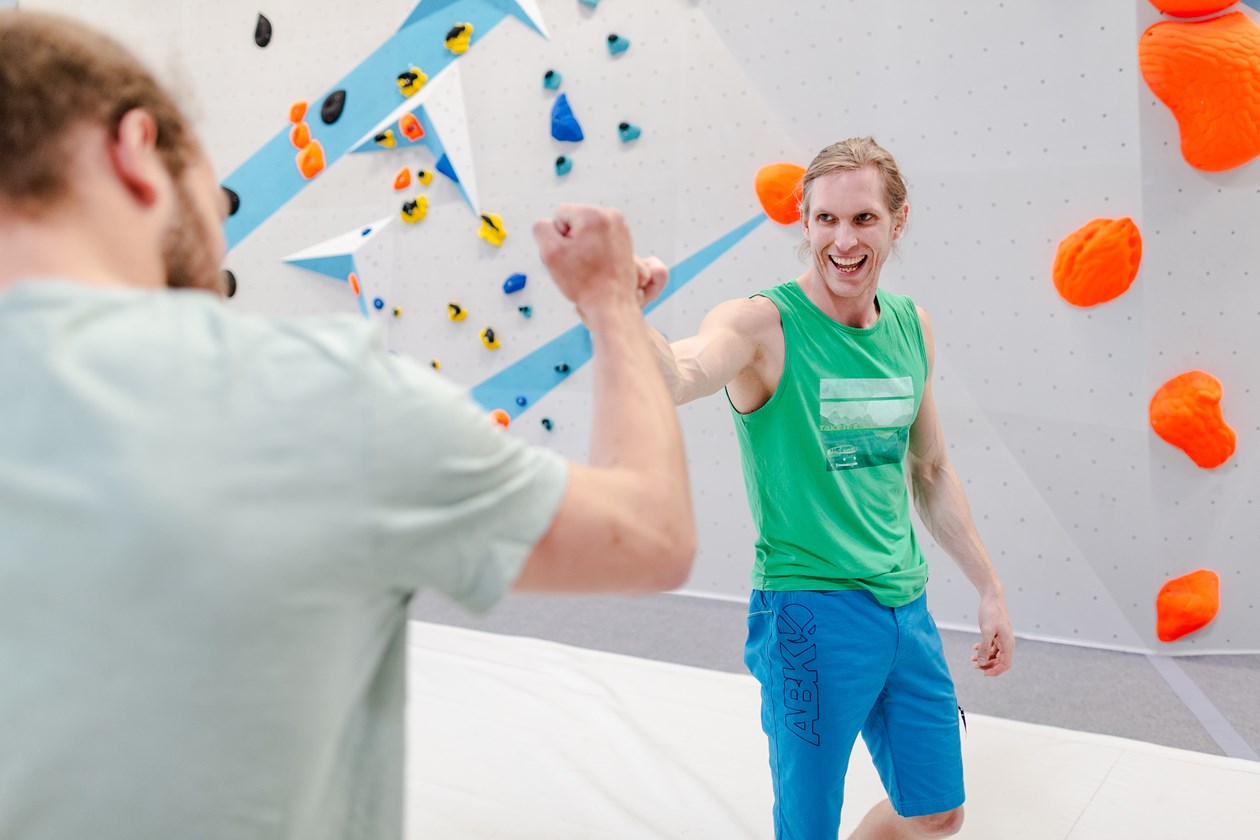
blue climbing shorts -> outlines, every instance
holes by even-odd
[[[923,597],[898,608],[884,607],[868,591],[754,591],[750,599],[745,663],[762,686],[762,726],[767,735],[774,792],[774,821],[777,840],[835,840],[839,828],[845,777],[852,747],[859,732],[865,741],[895,811],[904,818],[947,812],[964,804],[964,790],[958,709],[953,683],[944,658],[940,636]]]

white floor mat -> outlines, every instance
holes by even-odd
[[[660,838],[772,838],[771,796],[766,743],[759,724],[759,689],[753,678],[575,648],[543,641],[490,634],[416,622],[410,629],[408,840],[481,840],[487,838],[554,840],[645,840]],[[998,840],[1235,840],[1260,839],[1260,764],[1091,734],[970,715],[966,741],[967,823],[959,837]],[[885,796],[860,738],[848,774],[841,838],[847,836],[869,807]]]

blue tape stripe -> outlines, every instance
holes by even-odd
[[[473,398],[488,410],[502,408],[514,419],[522,414],[584,364],[590,360],[592,353],[590,334],[584,326],[579,324],[470,390]],[[649,312],[715,262],[767,218],[762,213],[672,267],[670,281],[658,299],[644,310]],[[571,368],[567,373],[556,372],[555,367],[562,364]],[[525,396],[527,406],[519,406],[515,401],[518,396]]]
[[[323,145],[326,169],[331,167],[367,132],[403,102],[396,83],[397,75],[415,63],[432,79],[456,58],[444,46],[444,37],[455,20],[474,24],[474,44],[505,17],[505,11],[482,0],[459,0],[450,6],[450,17],[426,17],[406,26],[330,89],[310,100],[307,121],[313,139]],[[296,166],[297,151],[288,139],[291,126],[286,124],[273,138],[223,181],[241,197],[240,210],[224,223],[228,247],[234,247],[312,182],[304,180]],[[320,108],[328,94],[339,88],[347,91],[344,113],[336,123],[326,126],[319,117]]]

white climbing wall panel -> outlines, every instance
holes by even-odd
[[[481,209],[502,215],[510,236],[500,250],[476,238],[477,221],[452,183],[440,177],[428,189],[430,217],[417,227],[395,224],[356,255],[365,290],[388,303],[381,322],[395,351],[442,362],[444,374],[471,387],[576,323],[573,312],[545,282],[529,233],[530,223],[564,200],[613,204],[626,211],[640,250],[676,263],[760,213],[751,185],[758,166],[780,160],[806,163],[819,148],[842,137],[871,133],[898,157],[910,181],[911,223],[883,285],[912,296],[932,314],[938,343],[936,394],[952,456],[1006,588],[1017,632],[1070,643],[1172,653],[1260,651],[1260,538],[1254,503],[1259,493],[1260,393],[1252,379],[1260,348],[1260,295],[1250,273],[1260,270],[1260,241],[1249,229],[1260,190],[1260,163],[1207,176],[1180,160],[1176,123],[1141,80],[1135,54],[1139,34],[1160,16],[1147,2],[853,2],[773,4],[708,0],[603,0],[595,10],[572,0],[538,0],[549,41],[514,18],[475,36],[473,48],[457,63]],[[313,7],[293,0],[97,4],[86,0],[23,0],[22,6],[60,10],[98,24],[134,48],[183,93],[221,175],[233,171],[285,125],[290,101],[319,96],[393,34],[416,6],[407,0],[370,0]],[[359,309],[346,284],[280,263],[282,259],[395,212],[403,197],[390,188],[399,166],[433,168],[431,152],[411,149],[344,157],[234,249],[227,260],[241,282],[233,308],[285,316]],[[727,402],[719,395],[683,409],[702,546],[689,592],[720,597],[746,597],[753,542]],[[1144,267],[1128,295],[1093,310],[1075,310],[1057,296],[1048,278],[1057,242],[1097,216],[1131,216],[1145,234]],[[690,334],[711,305],[796,276],[798,232],[766,221],[653,314],[652,322],[673,338]],[[1198,366],[1223,380],[1225,416],[1239,434],[1239,453],[1220,469],[1206,473],[1150,432],[1146,414],[1149,397],[1165,379]],[[1222,613],[1211,627],[1173,646],[1155,640],[1154,597],[1164,581],[1204,566],[1222,577]],[[510,432],[584,458],[590,413],[589,366],[520,417]],[[929,595],[940,624],[973,627],[977,597],[961,573],[924,534],[933,572]],[[556,69],[587,137],[577,146],[552,141],[547,128],[554,94],[541,86],[545,70]],[[274,23],[273,43],[260,50],[251,37],[259,10]],[[530,275],[526,291],[505,298],[501,281],[516,271]],[[483,326],[494,326],[504,348],[491,354],[476,339]],[[622,145],[615,129],[623,119],[643,128],[640,139]],[[627,53],[610,57],[605,38],[614,31],[632,41]],[[446,320],[446,302],[457,299],[472,314],[461,324]],[[575,160],[572,174],[557,178],[552,161],[561,152]]]

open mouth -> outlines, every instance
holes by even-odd
[[[865,256],[852,258],[840,258],[830,255],[829,260],[839,273],[843,275],[851,275],[855,274],[861,270],[869,257]]]

